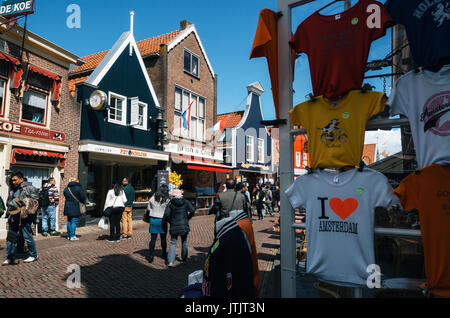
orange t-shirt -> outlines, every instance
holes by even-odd
[[[425,272],[428,287],[431,293],[444,297],[450,297],[450,165],[441,166],[441,165],[434,164],[421,170],[419,174],[413,173],[403,180],[395,192],[399,198],[402,205],[405,210],[410,210],[415,209],[419,211],[419,215],[425,258]]]

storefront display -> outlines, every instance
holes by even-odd
[[[450,297],[450,198],[450,165],[441,166],[441,165],[434,164],[414,173],[413,173],[403,180],[399,187],[394,192],[399,196],[401,204],[405,210],[411,210],[415,209],[419,211],[420,223],[424,249],[425,259],[425,267],[427,290],[432,293],[444,297]]]
[[[423,168],[434,163],[443,164],[450,164],[450,71],[434,72],[424,70],[418,72],[412,71],[397,80],[387,103],[391,108],[391,115],[403,115],[408,117],[410,124],[416,151],[416,157],[419,168]]]
[[[394,20],[405,27],[411,51],[414,61],[417,66],[439,70],[444,63],[450,63],[450,43],[448,40],[450,32],[450,0],[433,1],[413,0],[403,1],[405,0],[388,0],[385,4],[386,9]]]
[[[289,42],[297,53],[306,53],[309,61],[314,96],[324,95],[328,98],[335,98],[341,96],[350,90],[360,89],[362,85],[371,43],[386,34],[386,30],[393,22],[381,2],[370,0],[361,0],[350,9],[342,13],[330,16],[322,15],[317,11],[299,25],[294,35]],[[374,11],[377,17],[373,18]]]
[[[368,265],[375,264],[374,241],[374,216],[376,207],[383,207],[387,209],[398,201],[385,176],[378,172],[366,168],[361,171],[354,169],[338,174],[330,173],[320,170],[311,174],[297,178],[293,185],[286,191],[293,208],[306,208],[307,214],[306,221],[307,251],[307,273],[313,274],[321,281],[348,287],[365,286],[369,275],[367,271]]]
[[[302,126],[306,129],[308,136],[308,146],[310,153],[311,169],[324,168],[338,168],[346,166],[358,166],[362,157],[366,125],[368,119],[384,110],[386,99],[385,93],[376,92],[350,91],[347,96],[337,101],[331,101],[322,96],[300,104],[290,111],[290,119],[292,124],[298,126]]]

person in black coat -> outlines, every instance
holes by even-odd
[[[78,240],[75,234],[78,221],[81,214],[80,209],[79,203],[86,203],[86,194],[78,180],[75,178],[70,178],[69,183],[63,192],[65,197],[64,214],[68,218],[67,227],[67,236],[69,240],[74,241]]]
[[[186,262],[188,255],[187,235],[190,231],[189,224],[189,219],[195,214],[195,207],[191,203],[182,196],[182,191],[178,189],[172,190],[171,196],[173,197],[167,206],[164,215],[163,222],[168,222],[170,225],[171,244],[169,249],[168,258],[168,267],[173,267],[176,255],[176,247],[178,236],[181,236],[182,244],[182,261]]]

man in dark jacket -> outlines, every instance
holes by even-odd
[[[176,189],[171,192],[171,196],[173,197],[167,206],[165,212],[163,219],[163,223],[168,222],[170,226],[171,243],[168,255],[168,267],[173,267],[176,256],[176,247],[178,236],[181,236],[182,244],[182,262],[187,262],[188,253],[187,236],[190,231],[189,220],[195,214],[195,208],[189,201],[184,198],[181,190]]]
[[[14,264],[18,233],[21,232],[28,246],[29,257],[23,262],[28,263],[36,261],[38,258],[38,254],[36,250],[36,245],[31,227],[31,224],[36,220],[36,213],[29,214],[26,218],[22,219],[20,214],[20,210],[25,204],[26,199],[31,199],[36,200],[36,209],[37,207],[37,201],[39,198],[38,190],[29,183],[25,183],[23,174],[20,172],[16,172],[11,176],[12,188],[7,203],[9,217],[8,218],[8,231],[7,244],[6,259],[3,263],[3,265],[7,265]]]
[[[122,214],[121,225],[122,230],[122,234],[121,238],[122,240],[127,239],[131,239],[133,233],[132,212],[133,204],[135,200],[135,191],[133,187],[129,183],[128,177],[124,177],[122,183],[124,192],[127,198],[127,202],[125,204],[125,208]]]
[[[42,236],[48,236],[48,219],[50,219],[50,236],[57,236],[61,234],[56,231],[56,211],[59,201],[59,194],[58,189],[56,186],[56,181],[52,176],[46,185],[45,184],[41,191],[44,191],[48,197],[48,206],[43,207],[42,216]]]
[[[68,218],[67,227],[67,236],[68,240],[75,241],[79,240],[76,236],[76,228],[80,215],[81,215],[79,203],[86,203],[86,194],[78,180],[74,178],[70,178],[67,186],[64,190],[63,193],[65,197],[64,214]]]
[[[234,179],[227,179],[226,184],[227,191],[220,193],[216,200],[215,207],[216,211],[212,211],[209,213],[216,213],[217,218],[220,219],[228,216],[229,212],[235,210],[241,210],[248,214],[248,207],[247,202],[245,197],[241,191],[234,191],[236,185]]]

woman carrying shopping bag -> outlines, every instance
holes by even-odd
[[[67,216],[67,236],[68,240],[75,241],[79,240],[76,236],[76,228],[79,218],[81,214],[80,207],[80,203],[84,204],[86,201],[86,194],[77,178],[70,178],[67,186],[63,192],[65,198],[64,211],[64,215]]]
[[[104,214],[109,217],[110,222],[110,237],[106,240],[109,242],[120,242],[120,225],[122,214],[124,210],[127,198],[119,183],[115,182],[112,189],[109,190],[106,197],[104,209]]]
[[[184,198],[181,190],[176,189],[171,192],[172,198],[165,210],[164,218],[170,225],[171,244],[168,255],[168,267],[173,267],[176,255],[176,247],[178,236],[181,236],[182,246],[182,262],[186,262],[188,255],[188,249],[187,236],[190,231],[189,224],[189,219],[195,214],[195,208],[189,201]]]
[[[162,254],[162,258],[167,262],[167,243],[166,238],[167,228],[167,224],[165,221],[163,224],[163,219],[165,210],[170,200],[169,199],[168,187],[165,185],[161,185],[159,190],[152,196],[149,202],[147,209],[149,212],[150,219],[149,232],[151,235],[151,239],[149,245],[149,251],[148,260],[150,263],[153,262],[154,256],[154,251],[158,234],[160,235]]]

